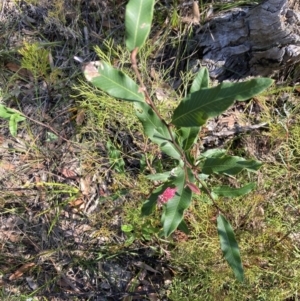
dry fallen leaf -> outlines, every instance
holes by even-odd
[[[33,77],[32,73],[28,70],[24,68],[23,69],[20,65],[13,63],[8,63],[4,66],[11,71],[16,73],[21,77],[25,78],[26,79],[33,79]]]
[[[9,277],[9,279],[10,281],[18,279],[21,277],[22,277],[22,275],[36,265],[34,264],[36,263],[27,263],[23,265]]]
[[[158,299],[157,294],[155,293],[149,293],[148,296],[149,300],[152,301],[157,301]]]
[[[92,62],[84,63],[83,62],[82,69],[82,70],[87,80],[90,81],[94,78],[100,76],[98,70],[99,66],[101,66],[101,62],[99,61],[90,61]]]
[[[90,178],[88,177],[84,178],[81,178],[80,181],[80,189],[83,195],[88,195],[90,192]]]
[[[69,204],[75,211],[75,212],[79,210],[83,210],[84,208],[84,200],[82,198],[78,198],[78,199],[73,200],[69,202]]]
[[[2,160],[0,164],[0,170],[2,169],[6,171],[11,171],[15,170],[15,166],[7,161],[3,160]]]
[[[193,13],[193,18],[195,23],[199,23],[200,21],[200,16],[199,5],[197,1],[193,1],[192,11]]]
[[[181,242],[188,241],[188,235],[183,232],[179,230],[176,230],[173,235],[174,240],[178,242]]]
[[[2,241],[19,242],[22,240],[22,237],[17,233],[13,231],[9,230],[0,230],[0,239],[1,243]]]
[[[61,171],[61,173],[64,177],[69,179],[73,179],[77,178],[77,173],[75,171],[65,168],[64,167]]]
[[[83,109],[81,109],[78,113],[76,117],[76,124],[80,126],[81,125],[83,124],[85,117],[85,110]]]

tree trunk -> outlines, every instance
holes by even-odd
[[[279,72],[287,72],[291,66],[300,61],[300,0],[267,0],[262,3],[253,7],[235,9],[220,15],[214,16],[205,24],[202,27],[196,36],[199,42],[200,49],[202,60],[202,65],[206,65],[210,71],[211,77],[221,80],[228,79],[238,79],[250,76],[273,76]]]

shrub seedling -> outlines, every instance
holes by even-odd
[[[11,135],[15,137],[17,134],[17,126],[18,122],[24,121],[26,119],[25,117],[21,115],[21,113],[16,110],[12,109],[9,108],[1,104],[0,105],[0,118],[2,118],[8,120],[9,120],[9,130],[11,134]]]
[[[188,228],[184,220],[184,213],[191,203],[193,193],[197,194],[201,192],[207,194],[218,211],[217,228],[223,254],[238,280],[243,281],[244,275],[239,249],[233,230],[225,215],[215,202],[218,196],[235,197],[249,193],[255,186],[253,182],[235,190],[229,186],[209,187],[204,179],[215,174],[227,176],[235,175],[244,170],[255,172],[261,166],[260,162],[226,154],[224,150],[216,149],[207,151],[198,156],[193,153],[192,149],[198,138],[201,127],[205,125],[208,119],[219,115],[228,109],[236,101],[245,101],[262,92],[272,84],[272,80],[268,78],[256,78],[243,82],[233,83],[225,82],[213,87],[209,87],[209,77],[208,70],[204,68],[200,70],[193,81],[187,96],[180,101],[178,106],[172,113],[171,122],[167,122],[161,115],[149,94],[143,82],[137,63],[137,55],[139,50],[143,45],[148,37],[153,17],[154,0],[130,0],[126,7],[125,23],[126,35],[126,47],[131,53],[131,63],[137,79],[137,83],[122,71],[114,68],[108,63],[103,61],[86,63],[83,68],[84,74],[87,80],[110,95],[118,99],[132,102],[137,116],[143,126],[145,133],[152,142],[157,144],[162,152],[174,159],[176,165],[168,172],[150,175],[149,179],[163,183],[155,189],[143,205],[141,213],[145,216],[151,214],[157,205],[162,207],[162,215],[163,233],[167,237],[177,229],[187,232]]]

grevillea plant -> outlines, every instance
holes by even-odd
[[[228,186],[214,187],[209,187],[204,179],[214,175],[235,176],[244,169],[254,173],[261,166],[260,162],[226,154],[225,150],[217,149],[207,151],[197,156],[191,151],[199,135],[200,130],[210,118],[217,116],[225,111],[236,101],[245,101],[260,93],[272,84],[272,80],[268,78],[258,78],[236,83],[225,82],[213,87],[209,87],[209,75],[207,69],[201,69],[192,82],[189,92],[186,97],[179,101],[177,107],[172,113],[171,122],[167,122],[161,115],[143,82],[137,63],[138,52],[148,38],[152,21],[155,0],[130,0],[126,7],[125,23],[126,35],[126,47],[131,53],[131,63],[136,76],[137,82],[122,71],[112,67],[109,63],[102,61],[86,63],[83,69],[86,79],[96,86],[115,98],[132,102],[137,116],[143,126],[145,133],[151,141],[159,146],[162,152],[175,160],[176,164],[170,171],[164,173],[149,175],[150,179],[161,183],[143,204],[142,211],[143,216],[151,214],[157,205],[162,208],[162,217],[163,233],[167,237],[177,229],[187,232],[188,228],[184,220],[184,212],[190,206],[193,194],[202,193],[207,194],[218,211],[217,226],[222,252],[238,280],[243,281],[244,274],[239,250],[232,227],[216,203],[218,196],[232,197],[241,196],[250,192],[255,186],[254,182],[237,189]]]

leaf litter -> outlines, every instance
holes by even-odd
[[[87,115],[69,95],[81,72],[78,64],[73,60],[73,56],[89,55],[90,49],[82,39],[82,34],[79,24],[89,23],[90,43],[99,44],[99,37],[105,38],[105,34],[97,33],[101,25],[93,13],[94,10],[113,17],[113,22],[108,20],[110,28],[120,26],[121,20],[115,14],[116,8],[104,3],[79,1],[76,5],[71,0],[50,2],[46,1],[25,1],[18,7],[18,3],[4,2],[1,18],[5,15],[6,26],[15,26],[12,35],[5,33],[1,36],[1,41],[9,44],[8,53],[20,46],[22,38],[28,43],[26,55],[34,43],[38,43],[36,50],[45,49],[50,53],[44,62],[40,62],[39,70],[24,68],[22,64],[22,57],[17,52],[14,58],[9,55],[4,59],[4,67],[0,77],[5,79],[0,87],[5,93],[5,103],[8,107],[17,109],[26,116],[26,121],[18,126],[16,138],[11,137],[5,123],[1,121],[0,133],[1,137],[0,151],[2,158],[0,166],[1,194],[0,239],[2,246],[2,254],[0,264],[2,272],[1,285],[9,295],[31,294],[56,300],[66,300],[73,297],[82,300],[97,300],[102,296],[106,296],[107,300],[134,298],[150,295],[153,301],[160,292],[163,281],[163,267],[158,256],[146,247],[138,244],[131,250],[118,251],[125,240],[120,230],[121,214],[116,214],[115,208],[121,208],[129,196],[109,197],[115,193],[111,187],[113,181],[106,149],[103,145],[94,142],[92,134],[80,134],[78,127],[85,126]],[[136,282],[136,276],[141,274],[140,282]],[[132,151],[136,151],[136,147],[129,146]],[[43,63],[49,67],[43,69]],[[75,119],[72,112],[77,112]],[[102,196],[107,196],[103,203]],[[118,4],[123,7],[123,1]]]

